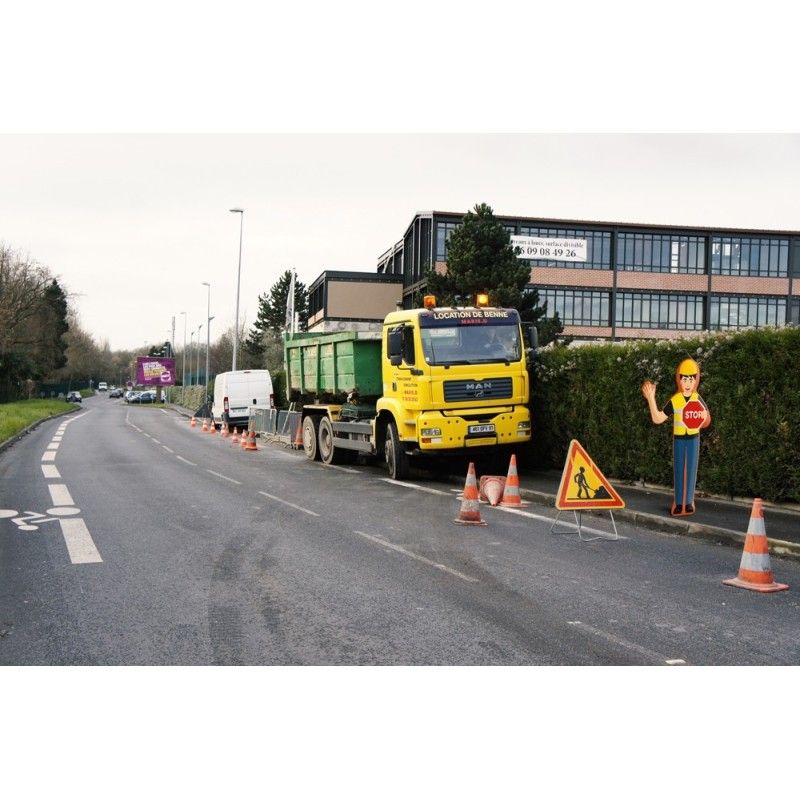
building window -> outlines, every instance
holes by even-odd
[[[537,287],[540,307],[547,303],[547,317],[553,318],[557,313],[563,325],[578,326],[601,326],[606,327],[610,325],[610,291],[569,288],[548,288]]]
[[[436,255],[435,257],[437,262],[442,262],[447,260],[447,248],[449,238],[452,233],[461,223],[456,223],[436,222]]]
[[[663,329],[700,330],[704,328],[703,295],[674,294],[651,292],[618,292],[616,300],[616,324],[621,327]]]
[[[531,266],[546,266],[568,268],[591,269],[611,269],[611,233],[607,231],[602,231],[559,228],[550,228],[520,225],[518,235],[543,238],[578,239],[587,239],[587,260],[583,262],[577,262],[546,260],[521,260]]]
[[[785,324],[787,320],[787,302],[785,297],[765,296],[735,296],[713,295],[710,302],[710,326],[712,330],[731,328],[777,326]]]
[[[619,268],[626,271],[649,271],[694,274],[701,274],[705,272],[705,240],[701,237],[664,234],[634,233],[620,232],[618,236],[617,263]]]
[[[745,237],[711,237],[711,274],[771,277],[786,277],[788,273],[789,240]]]

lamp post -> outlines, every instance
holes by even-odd
[[[194,338],[195,334],[194,330],[193,330],[190,335],[190,351],[193,352]],[[184,386],[185,384],[185,353],[184,355]],[[190,363],[190,367],[191,369],[191,365]]]
[[[232,371],[236,371],[237,367],[237,359],[239,330],[238,326],[239,316],[240,282],[242,247],[242,241],[243,219],[244,209],[236,208],[231,208],[229,212],[240,214],[240,230],[239,251],[237,277],[236,308],[235,315],[235,326],[233,344]]]
[[[185,311],[180,312],[184,317],[184,331],[183,354],[183,369],[182,386],[185,387],[186,383],[186,331],[187,315]]]
[[[207,339],[206,358],[205,377],[206,393],[205,391],[206,401],[208,400],[207,393],[207,388],[209,377],[209,362],[210,340],[210,323],[211,319],[210,312],[210,282],[203,282],[201,283],[207,287]]]
[[[200,346],[200,332],[203,326],[204,325],[200,324],[197,330],[197,348],[196,353],[197,357],[196,362],[196,372],[197,380],[196,382],[199,386],[199,368]]]

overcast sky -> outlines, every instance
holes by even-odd
[[[206,321],[207,281],[211,284],[212,341],[234,324],[240,219],[229,208],[245,208],[239,317],[250,326],[255,318],[258,294],[267,292],[284,270],[292,267],[307,285],[326,269],[375,270],[378,256],[402,237],[415,212],[425,210],[464,212],[479,202],[488,202],[497,214],[644,223],[799,230],[796,196],[800,185],[800,137],[796,134],[205,134],[7,134],[0,139],[0,240],[48,266],[74,296],[82,324],[99,341],[108,340],[112,349],[136,348],[172,337],[172,317],[176,317],[175,345],[183,344],[185,311],[188,334]]]

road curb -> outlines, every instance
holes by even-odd
[[[5,451],[22,438],[37,428],[38,426],[47,421],[71,414],[76,412],[80,408],[76,407],[71,409],[39,419],[24,429],[3,442],[0,442],[0,453]]]
[[[746,537],[745,533],[694,522],[669,518],[631,509],[614,509],[615,516],[637,526],[658,532],[683,535],[727,545],[743,547]],[[800,560],[800,544],[769,538],[767,540],[772,555]],[[544,506],[555,507],[555,495],[521,488],[520,495]],[[605,512],[586,511],[595,516],[602,516]]]

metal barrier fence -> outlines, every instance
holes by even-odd
[[[271,437],[286,441],[291,444],[295,443],[298,439],[298,435],[302,412],[271,409],[251,409],[250,413],[249,428],[262,437]]]

